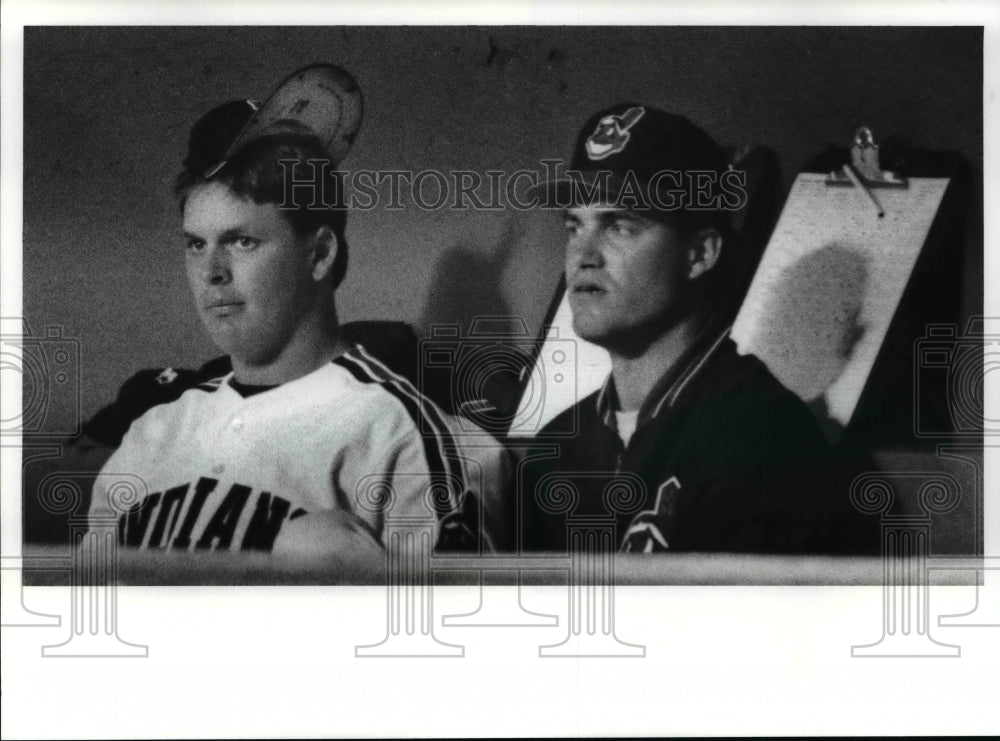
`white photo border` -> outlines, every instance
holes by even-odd
[[[385,596],[383,588],[126,588],[120,592],[122,638],[150,644],[148,660],[42,660],[38,647],[60,634],[3,628],[2,697],[3,737],[134,737],[528,735],[722,735],[991,733],[998,729],[994,708],[1000,629],[965,632],[961,659],[851,660],[850,646],[876,637],[881,588],[676,587],[619,589],[620,635],[643,637],[648,658],[632,662],[586,660],[540,661],[522,632],[469,634],[464,660],[356,660],[353,646],[375,636]],[[839,2],[816,7],[797,2],[686,3],[669,11],[655,3],[554,3],[513,2],[478,11],[463,3],[202,2],[197,8],[177,2],[4,2],[2,25],[2,316],[21,315],[21,79],[24,25],[471,24],[584,24],[985,25],[984,126],[984,204],[998,202],[1000,65],[997,8],[985,2]],[[985,316],[1000,316],[1000,291],[989,290],[1000,278],[1000,218],[985,208]],[[986,555],[1000,555],[1000,511],[997,456],[986,456]],[[19,457],[5,448],[2,472],[4,545],[19,510]],[[28,589],[33,608],[58,613],[65,610],[65,590]],[[441,599],[459,611],[468,604],[468,590],[446,589]],[[987,574],[988,596],[996,600],[1000,584]],[[559,598],[550,592],[537,595],[540,603]]]

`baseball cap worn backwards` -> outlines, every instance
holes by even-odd
[[[257,104],[249,100],[232,100],[214,108],[197,121],[191,130],[188,147],[188,152],[183,162],[184,169],[210,177],[216,173],[225,162],[226,153],[257,110]]]
[[[718,209],[718,187],[721,176],[727,169],[727,157],[721,147],[705,132],[685,117],[635,103],[622,103],[594,114],[584,125],[577,136],[569,171],[563,170],[540,187],[548,206],[592,205],[598,202],[637,209],[650,209],[654,212],[685,211],[713,211]]]
[[[349,73],[332,64],[317,64],[300,69],[285,79],[262,105],[248,100],[232,100],[215,108],[198,121],[192,129],[184,167],[210,178],[251,143],[267,136],[278,134],[309,135],[317,138],[334,163],[339,164],[349,151],[360,128],[363,115],[363,100],[360,87]]]

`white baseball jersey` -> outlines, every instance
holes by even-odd
[[[133,548],[185,550],[271,550],[309,519],[324,522],[323,547],[382,548],[387,516],[433,523],[437,547],[492,551],[504,538],[503,496],[510,475],[507,454],[497,441],[471,423],[446,414],[405,379],[358,346],[304,377],[243,398],[230,384],[231,373],[188,390],[175,402],[154,407],[134,422],[96,480],[90,511],[92,529],[97,518],[117,517],[118,543]],[[121,506],[122,493],[135,492],[127,507]]]

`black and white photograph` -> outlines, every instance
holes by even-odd
[[[992,379],[1000,316],[989,286],[996,228],[986,207],[995,188],[996,11],[972,2],[903,11],[752,15],[750,3],[668,12],[555,3],[545,16],[516,3],[508,15],[375,2],[368,10],[254,3],[125,11],[115,5],[37,14],[5,5],[3,48],[3,527],[4,737],[58,736],[795,735],[996,732],[1000,724],[983,705],[996,665],[1000,617],[995,489],[989,486],[998,416]],[[111,695],[96,716],[76,718],[102,684]],[[256,698],[261,672],[294,680]],[[163,698],[184,696],[191,710],[163,719]],[[940,703],[952,711],[919,720]]]

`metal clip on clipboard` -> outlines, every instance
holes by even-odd
[[[881,170],[879,159],[879,147],[869,127],[862,127],[857,130],[851,146],[851,163],[843,165],[842,170],[831,172],[826,181],[827,186],[849,186],[858,188],[872,205],[879,218],[884,217],[885,212],[872,190],[876,188],[907,188],[908,184],[906,178],[900,177],[894,172]]]

